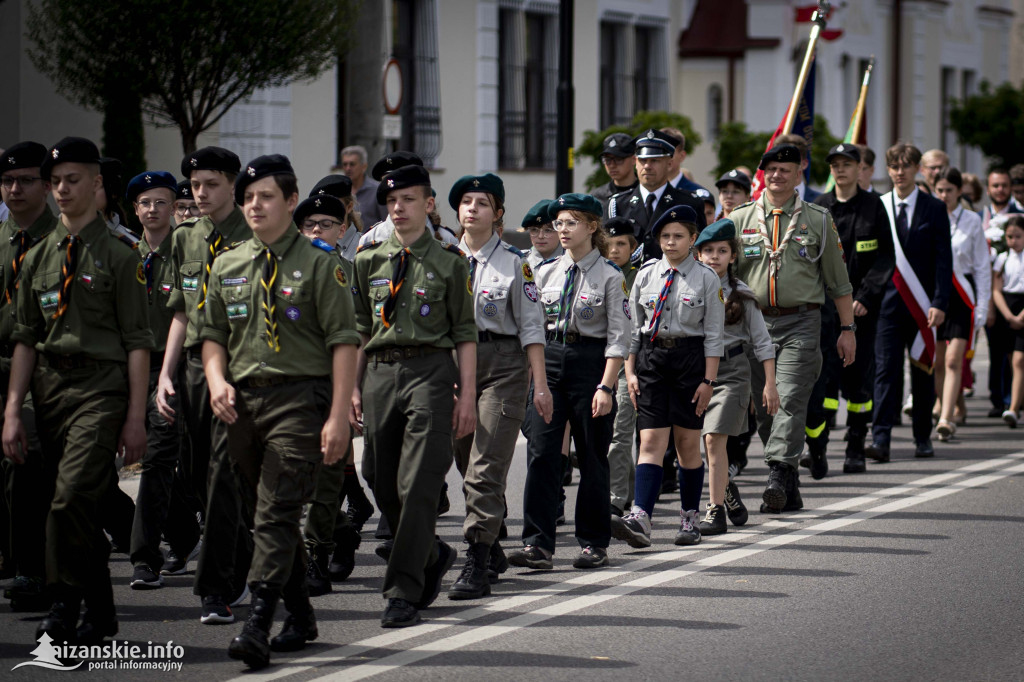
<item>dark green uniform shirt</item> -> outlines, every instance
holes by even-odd
[[[0,224],[0,279],[2,279],[3,289],[0,293],[0,344],[5,344],[9,342],[14,328],[16,314],[14,305],[8,306],[5,293],[15,280],[13,263],[17,250],[16,238],[20,229],[12,215],[6,220]],[[27,231],[33,242],[37,243],[54,230],[58,218],[50,211],[49,207],[44,207],[44,211],[36,221],[28,227]],[[12,297],[16,294],[12,288]]]
[[[210,246],[208,239],[215,228],[209,217],[204,216],[194,221],[185,221],[172,233],[171,264],[174,275],[174,287],[170,295],[169,304],[175,312],[184,312],[188,319],[184,347],[191,348],[200,343],[200,333],[204,318],[204,312],[198,308],[206,276],[205,265]],[[217,228],[222,236],[221,248],[252,238],[252,233],[242,213],[236,206],[226,219]]]
[[[467,259],[457,248],[443,245],[428,230],[408,248],[410,252],[405,279],[399,291],[394,315],[388,328],[381,321],[382,309],[390,294],[390,285],[396,261],[404,247],[393,234],[384,242],[373,242],[361,248],[356,257],[356,318],[358,331],[371,337],[366,346],[367,353],[389,347],[425,345],[453,349],[457,343],[477,341],[477,327],[474,316],[472,291],[469,285],[469,265]]]
[[[229,360],[228,373],[233,379],[317,376],[330,376],[332,368],[332,347],[339,344],[360,344],[360,338],[355,329],[354,308],[350,285],[337,257],[311,244],[294,226],[270,247],[277,260],[277,276],[275,286],[275,311],[280,351],[270,348],[262,303],[261,275],[264,263],[266,245],[256,237],[221,253],[213,264],[206,306],[206,321],[200,333],[201,339],[214,341],[227,348]]]
[[[148,310],[150,327],[154,335],[155,352],[164,352],[170,324],[176,311],[169,306],[169,300],[174,287],[174,272],[170,264],[173,235],[172,230],[153,253],[151,276],[151,290],[148,294],[149,304]],[[145,262],[152,249],[143,233],[137,249],[140,259]]]
[[[84,355],[95,360],[126,362],[128,351],[154,348],[153,335],[149,327],[144,271],[135,251],[111,233],[98,213],[96,218],[81,230],[76,265],[68,308],[58,320],[52,318],[58,307],[58,293],[61,287],[61,272],[66,256],[66,249],[62,243],[68,235],[66,227],[59,220],[55,229],[26,255],[16,299],[16,324],[11,340],[35,347],[36,351],[66,355]]]

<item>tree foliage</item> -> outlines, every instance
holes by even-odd
[[[179,128],[184,153],[194,151],[199,134],[216,124],[231,107],[257,90],[315,78],[329,68],[340,53],[348,48],[359,0],[244,0],[232,3],[194,0],[166,3],[119,0],[96,3],[73,0],[39,0],[29,6],[28,35],[34,45],[28,52],[37,69],[50,78],[60,93],[76,104],[105,112],[111,101],[126,92],[124,107],[134,102],[154,124]]]
[[[718,177],[742,164],[756,170],[772,132],[750,132],[745,123],[734,121],[722,124],[716,144],[718,155],[718,163],[713,172],[714,177]],[[829,149],[843,141],[832,134],[825,118],[817,113],[814,118],[814,136],[811,147],[811,183],[822,185],[828,180],[830,170],[825,160]]]
[[[1018,89],[1006,82],[993,90],[989,82],[982,81],[979,94],[953,103],[950,114],[950,127],[956,132],[960,143],[978,147],[999,166],[1006,168],[1024,161],[1024,88]]]
[[[610,134],[622,132],[635,137],[652,128],[656,129],[671,127],[680,130],[685,136],[685,149],[689,155],[702,141],[702,137],[694,128],[690,119],[685,116],[662,111],[641,111],[636,114],[629,124],[612,126],[600,131],[589,130],[584,132],[583,140],[577,150],[578,155],[591,158],[597,166],[596,170],[586,179],[585,183],[588,190],[594,189],[610,180],[600,160],[604,139]]]

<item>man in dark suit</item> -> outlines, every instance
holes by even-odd
[[[893,191],[882,196],[893,233],[897,272],[884,289],[879,317],[875,346],[876,368],[874,403],[873,442],[865,453],[878,462],[889,462],[891,430],[898,416],[903,388],[903,367],[904,349],[911,349],[911,392],[913,400],[912,422],[916,457],[932,457],[934,453],[930,438],[932,426],[931,411],[935,401],[934,383],[930,365],[934,355],[921,350],[920,340],[934,348],[934,330],[944,321],[952,287],[952,261],[949,219],[943,202],[919,190],[915,183],[922,155],[915,146],[899,142],[886,152],[886,161],[889,175],[894,185]],[[923,293],[924,299],[913,295],[914,288]]]
[[[642,261],[656,259],[662,257],[662,251],[648,228],[669,208],[680,205],[689,205],[698,215],[697,227],[702,230],[706,225],[703,201],[692,193],[672,187],[669,182],[670,161],[679,142],[677,138],[652,128],[634,139],[639,185],[628,192],[623,192],[610,198],[608,209],[609,218],[619,216],[633,219],[637,227],[637,240],[642,246]]]

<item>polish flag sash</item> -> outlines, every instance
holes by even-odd
[[[936,340],[936,330],[928,326],[927,312],[930,307],[930,301],[902,248],[896,227],[896,218],[893,193],[889,193],[889,201],[882,201],[889,219],[895,253],[896,265],[892,280],[904,303],[918,328],[918,332],[915,337],[910,350],[911,361],[930,373],[933,369]]]
[[[974,313],[976,302],[975,294],[971,285],[963,274],[959,272],[954,267],[953,286],[955,291],[970,311],[970,326],[967,350],[965,356],[969,359],[973,358],[976,342],[976,333],[974,318]]]

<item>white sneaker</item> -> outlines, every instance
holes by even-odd
[[[1009,428],[1013,429],[1017,428],[1020,419],[1020,415],[1010,410],[1005,410],[1002,414],[1003,421],[1007,424]]]
[[[913,397],[911,393],[907,398],[902,408],[902,413],[910,418],[912,416],[913,404]]]

